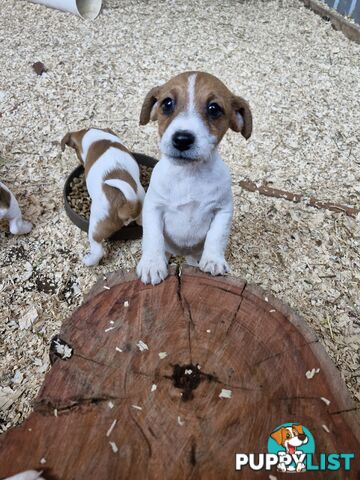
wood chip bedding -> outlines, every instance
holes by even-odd
[[[32,403],[49,367],[49,344],[64,319],[78,306],[98,275],[120,268],[133,269],[140,255],[141,241],[114,242],[104,263],[94,269],[85,268],[80,259],[87,248],[86,235],[70,222],[63,209],[62,188],[67,175],[78,163],[70,149],[61,155],[59,141],[66,131],[90,126],[109,127],[118,132],[128,148],[157,156],[157,131],[152,123],[140,129],[138,119],[143,97],[149,89],[183,70],[194,69],[206,70],[222,78],[234,91],[249,100],[254,114],[254,133],[248,144],[236,133],[229,132],[221,145],[222,154],[232,172],[235,213],[228,253],[232,273],[262,286],[300,312],[315,331],[340,370],[354,398],[360,402],[359,382],[360,326],[360,219],[263,196],[243,190],[238,183],[242,179],[271,184],[280,189],[314,196],[320,200],[359,207],[360,115],[360,45],[353,43],[295,0],[269,1],[216,2],[212,0],[161,2],[161,16],[158,2],[107,0],[101,15],[93,22],[24,1],[10,0],[1,4],[0,29],[0,176],[16,194],[25,215],[36,226],[29,236],[9,236],[6,223],[1,222],[0,279],[0,432],[22,421],[30,412]],[[41,61],[45,70],[39,77],[31,66]]]

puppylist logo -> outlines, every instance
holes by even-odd
[[[355,457],[354,453],[322,453],[318,454],[319,461],[318,464],[313,463],[313,456],[315,453],[315,441],[313,435],[307,427],[297,423],[285,423],[276,428],[269,436],[267,445],[268,453],[249,454],[241,453],[236,454],[236,470],[238,471],[247,468],[254,471],[264,470],[269,471],[275,467],[279,472],[290,473],[300,473],[308,471],[337,471],[342,469],[346,471],[350,471],[351,463]]]

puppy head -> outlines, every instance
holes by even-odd
[[[82,140],[85,134],[87,133],[88,129],[85,129],[74,132],[69,132],[62,138],[61,143],[61,150],[64,151],[66,145],[74,149],[81,163],[82,162],[83,164],[82,151]]]
[[[247,139],[251,136],[252,128],[252,117],[250,107],[244,99],[231,93],[225,85],[217,78],[212,75],[202,72],[185,72],[173,78],[162,86],[152,88],[145,98],[140,115],[140,124],[145,125],[151,120],[158,121],[159,133],[161,138],[160,147],[162,153],[175,159],[193,161],[209,158],[212,152],[221,140],[228,128],[240,133]]]

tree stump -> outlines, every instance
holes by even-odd
[[[360,452],[359,417],[340,375],[315,336],[298,316],[275,299],[235,278],[209,276],[186,266],[180,275],[173,270],[166,281],[155,287],[142,285],[132,273],[114,273],[96,284],[83,305],[63,324],[59,337],[72,348],[72,357],[65,360],[53,355],[55,361],[44,382],[31,415],[23,424],[0,437],[0,478],[28,469],[44,470],[45,479],[68,480],[172,479],[269,479],[269,472],[235,471],[235,453],[267,452],[268,435],[278,426],[286,422],[301,423],[310,429],[316,441],[315,464],[318,452]],[[306,472],[305,479],[359,479],[359,458],[353,462],[351,472]],[[304,373],[315,368],[321,369],[311,380]],[[221,398],[222,389],[231,392],[231,398]],[[279,479],[289,477],[274,470],[273,475]]]

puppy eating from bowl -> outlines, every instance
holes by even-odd
[[[104,255],[102,242],[108,238],[114,233],[133,221],[141,225],[141,212],[145,192],[140,182],[140,171],[137,162],[118,137],[110,130],[91,128],[73,132],[68,132],[61,141],[62,152],[66,145],[74,148],[79,160],[84,166],[87,190],[91,199],[91,204],[88,236],[90,247],[90,253],[83,257],[83,263],[88,266],[97,265]]]
[[[154,169],[144,203],[143,212],[143,226],[142,257],[137,266],[137,274],[144,283],[158,284],[167,277],[169,255],[185,255],[187,262],[213,275],[223,275],[229,270],[225,257],[225,252],[232,220],[233,207],[230,174],[218,151],[218,146],[228,128],[240,133],[247,139],[252,135],[252,115],[248,103],[241,97],[235,95],[215,76],[202,72],[185,72],[173,78],[163,85],[152,88],[146,96],[140,113],[140,124],[145,125],[151,120],[158,122],[161,157]]]

